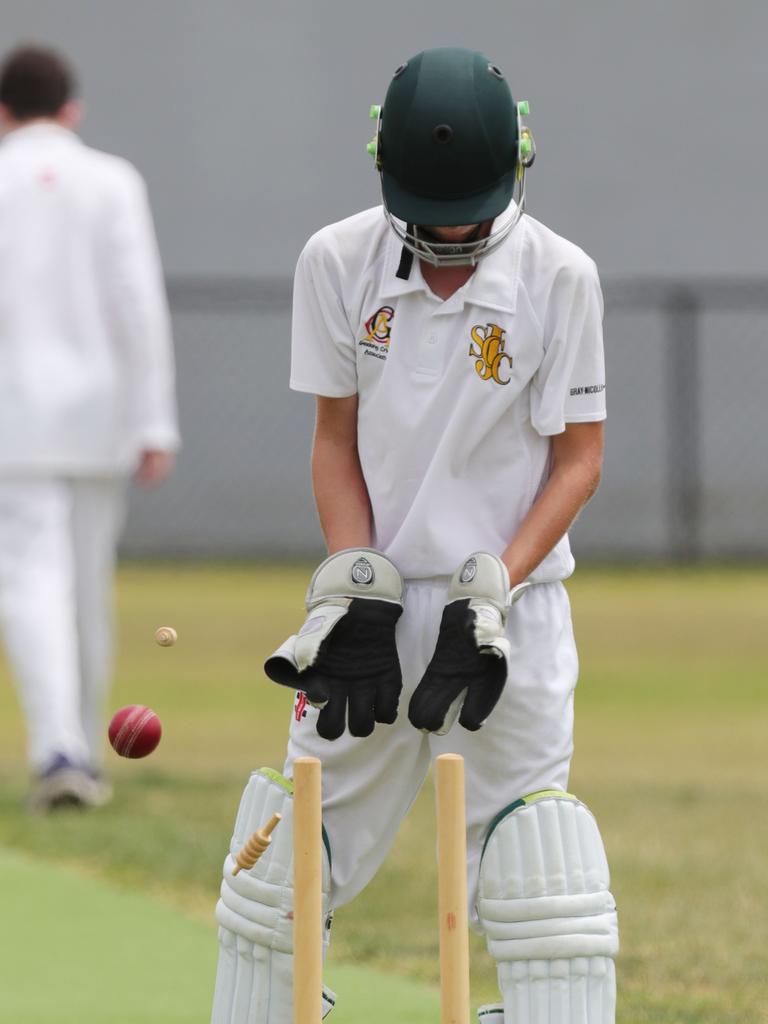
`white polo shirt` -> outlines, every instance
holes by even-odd
[[[526,215],[506,242],[480,263],[468,282],[445,302],[426,286],[415,259],[408,281],[396,277],[402,248],[377,207],[322,229],[311,238],[299,258],[294,285],[291,388],[327,397],[359,396],[358,447],[374,516],[374,545],[392,559],[406,578],[450,575],[474,549],[502,554],[547,480],[550,468],[550,437],[563,431],[567,422],[600,421],[606,417],[601,292],[595,265],[584,252]],[[562,579],[572,574],[574,563],[566,535],[529,577],[537,581]]]
[[[53,123],[36,122],[9,132],[0,143],[0,474],[108,475],[130,471],[142,449],[175,449],[178,444],[170,323],[161,268],[144,181],[129,162],[86,146],[75,134]]]

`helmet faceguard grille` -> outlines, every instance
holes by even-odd
[[[525,166],[522,165],[516,187],[517,195],[506,211],[494,220],[492,228],[488,235],[482,238],[473,238],[460,242],[440,242],[434,239],[429,232],[420,231],[418,226],[405,225],[390,212],[382,189],[382,199],[385,216],[391,228],[403,246],[414,255],[436,267],[447,266],[474,266],[497,249],[505,241],[522,217],[525,206]]]

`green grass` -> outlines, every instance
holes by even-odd
[[[217,952],[211,927],[175,908],[165,907],[134,888],[123,887],[18,853],[0,849],[0,878],[3,894],[3,938],[8,945],[0,959],[0,1020],[22,1024],[89,1024],[209,1024]],[[345,994],[334,1013],[335,1024],[356,1024],[363,1014],[370,1024],[389,1024],[394,1019],[407,1019],[410,1024],[430,1024],[438,1017],[439,991],[407,979],[355,965],[334,965],[328,972],[327,983]]]
[[[576,753],[570,785],[596,812],[606,842],[620,914],[619,1021],[623,1024],[757,1024],[768,1021],[768,925],[766,765],[768,570],[722,569],[688,570],[580,571],[570,585],[582,664],[577,700]],[[100,813],[35,820],[21,810],[26,789],[21,724],[6,672],[0,690],[0,847],[12,848],[153,899],[210,929],[221,864],[246,773],[259,764],[281,765],[291,694],[263,681],[260,662],[299,622],[308,571],[302,567],[126,567],[119,576],[120,649],[112,705],[141,701],[156,708],[166,728],[162,744],[150,759],[133,763],[110,757],[118,798]],[[353,962],[433,985],[438,980],[432,792],[423,792],[382,871],[357,901],[337,914],[331,961],[342,971]],[[496,1001],[494,971],[481,942],[473,937],[473,1002]],[[180,642],[172,649],[159,649],[151,638],[157,624],[175,625]]]
[[[113,1024],[132,1024],[150,1019],[170,1024],[204,1024],[211,999],[209,979],[215,969],[215,954],[207,927],[169,908],[159,906],[136,890],[125,889],[91,878],[84,878],[70,870],[7,851],[0,851],[0,876],[3,888],[3,940],[14,944],[0,960],[0,1020],[25,1024],[80,1024],[85,1021],[109,1020]]]

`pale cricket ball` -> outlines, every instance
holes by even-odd
[[[129,705],[119,709],[113,716],[109,725],[108,733],[110,742],[115,751],[121,756],[129,758],[142,758],[152,753],[160,742],[162,731],[160,720],[153,710],[143,705]]]
[[[156,630],[154,635],[157,643],[161,646],[167,647],[175,644],[178,638],[177,632],[173,627],[167,626],[161,626]]]

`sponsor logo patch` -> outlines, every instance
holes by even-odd
[[[459,579],[460,583],[467,584],[473,581],[477,572],[477,560],[472,556],[465,564],[462,569]]]
[[[306,717],[308,700],[306,694],[302,691],[297,691],[296,695],[296,699],[294,707],[294,712],[295,720],[299,723]]]
[[[370,585],[374,582],[375,576],[373,566],[366,558],[361,556],[353,565],[351,569],[351,575],[353,582],[359,585],[366,586]]]

